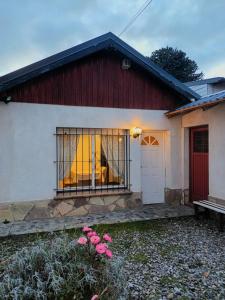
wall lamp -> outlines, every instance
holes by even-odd
[[[132,133],[130,134],[134,137],[132,138],[138,138],[142,133],[142,129],[138,127],[134,127],[136,128],[132,128],[130,132]]]
[[[0,101],[5,103],[6,104],[7,104],[12,101],[12,97],[10,96],[6,96],[2,98],[1,97]]]

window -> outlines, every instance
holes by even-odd
[[[146,136],[142,139],[141,144],[142,145],[148,145],[155,146],[159,146],[159,142],[158,141],[155,137],[151,136]]]
[[[193,134],[193,140],[194,148],[194,152],[204,153],[208,153],[208,130],[198,130],[200,131],[195,131]]]
[[[118,129],[91,129],[69,128],[57,128],[56,136],[57,164],[57,191],[79,191],[111,189],[127,189],[129,186],[129,143],[129,131]]]

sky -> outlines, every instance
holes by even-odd
[[[146,0],[35,0],[0,0],[0,76],[24,66],[71,47],[90,39],[110,31],[118,35]],[[150,56],[153,51],[166,46],[176,47],[186,52],[189,57],[197,62],[200,71],[204,73],[205,78],[219,76],[225,76],[225,0],[152,0],[151,4],[127,31],[120,37],[127,43],[146,56]]]

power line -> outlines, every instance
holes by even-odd
[[[125,26],[119,35],[119,36],[123,34],[132,23],[133,22],[135,21],[138,16],[138,15],[145,6],[147,3],[148,5],[149,0],[146,0],[139,9],[132,17],[128,24]]]
[[[123,29],[119,35],[120,36],[132,25],[135,21],[144,11],[149,6],[153,0],[147,0],[141,7],[133,16],[126,26]]]
[[[142,14],[145,9],[151,4],[152,0],[148,0],[144,2],[144,3],[139,9],[133,16],[126,26],[124,28],[119,35],[120,36],[131,26],[140,15],[141,14]]]

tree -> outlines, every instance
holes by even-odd
[[[202,72],[198,73],[195,72],[198,70],[198,66],[195,61],[190,59],[185,52],[176,48],[168,47],[168,46],[155,51],[154,51],[149,59],[161,67],[166,71],[182,82],[185,82],[198,80],[203,78],[203,74]]]

